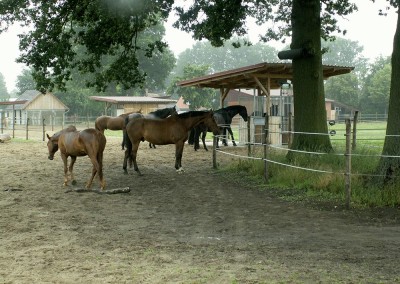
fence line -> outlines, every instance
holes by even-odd
[[[394,158],[400,158],[400,156],[369,154],[364,154],[352,153],[352,137],[354,140],[354,135],[352,135],[351,124],[350,119],[346,119],[346,123],[345,138],[346,142],[345,153],[332,153],[314,152],[290,149],[271,145],[265,142],[263,143],[255,143],[245,142],[247,146],[251,145],[264,146],[264,148],[284,150],[307,154],[322,155],[330,155],[343,156],[345,160],[345,166],[344,171],[338,172],[302,167],[288,164],[272,160],[267,157],[267,153],[264,153],[264,158],[251,156],[249,150],[247,156],[240,155],[227,152],[220,149],[214,149],[215,153],[213,159],[215,161],[214,166],[216,168],[216,153],[218,152],[222,154],[248,159],[264,161],[264,178],[268,181],[268,175],[267,164],[269,163],[292,168],[320,173],[329,174],[343,175],[345,180],[344,186],[346,197],[346,208],[350,208],[351,196],[351,177],[354,176],[381,177],[385,177],[385,175],[356,173],[352,173],[352,156],[365,157]],[[311,135],[321,135],[321,133],[297,132],[282,131],[279,133],[299,133]],[[258,134],[267,136],[269,132],[267,128],[264,134]],[[384,135],[390,137],[400,137],[400,135]],[[393,178],[398,178],[399,176],[390,176]],[[329,132],[325,135],[331,135]]]

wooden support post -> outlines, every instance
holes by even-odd
[[[356,148],[356,143],[357,143],[356,139],[357,127],[358,111],[355,111],[353,122],[353,128],[352,145],[352,150],[354,151]]]
[[[217,137],[215,136],[213,136],[213,168],[216,169],[217,169],[217,156],[216,158],[217,153],[216,149],[217,143]]]
[[[12,128],[13,138],[15,138],[15,131],[16,115],[15,110],[15,106],[13,103],[12,116]]]
[[[251,119],[250,116],[247,122],[247,132],[248,148],[248,156],[251,156],[251,134],[250,127],[251,123]]]
[[[289,133],[288,138],[288,149],[290,149],[293,141],[293,129],[292,125],[293,121],[293,117],[291,112],[289,112],[288,125],[288,129]]]
[[[265,118],[263,143],[264,151],[264,178],[265,182],[268,182],[268,164],[267,160],[268,156],[267,154],[268,145],[267,147],[268,142],[269,124],[269,117],[268,113],[266,113]]]
[[[345,159],[346,157],[345,165],[346,169],[345,170],[345,181],[346,201],[346,208],[350,210],[351,189],[351,124],[350,119],[346,119],[345,121],[346,127],[346,135],[345,133],[346,139],[346,146]]]

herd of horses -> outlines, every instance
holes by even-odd
[[[97,173],[99,178],[101,191],[107,186],[103,176],[103,153],[106,145],[105,130],[123,130],[123,136],[122,149],[125,149],[123,169],[127,174],[127,164],[132,165],[137,173],[141,175],[136,159],[140,142],[148,141],[151,148],[155,148],[155,145],[175,144],[175,168],[178,172],[182,172],[182,155],[185,143],[190,136],[189,142],[194,144],[195,150],[199,149],[199,140],[200,134],[206,151],[205,138],[207,132],[211,132],[216,136],[227,131],[232,138],[232,144],[236,146],[231,128],[232,118],[238,114],[247,122],[247,111],[245,107],[240,105],[234,105],[214,111],[190,111],[178,114],[175,107],[161,109],[145,115],[140,111],[123,114],[116,117],[106,116],[101,116],[96,119],[94,128],[78,131],[75,126],[70,126],[56,133],[51,137],[47,134],[48,141],[47,145],[49,153],[48,159],[53,160],[55,154],[59,149],[64,166],[64,186],[67,186],[70,180],[72,184],[76,183],[73,173],[73,167],[77,157],[88,155],[93,165],[91,176],[85,187],[89,190]],[[68,168],[67,158],[72,157]],[[223,145],[228,144],[223,138]]]

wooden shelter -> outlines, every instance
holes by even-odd
[[[143,115],[161,108],[171,107],[175,105],[177,101],[172,99],[159,97],[150,97],[128,96],[91,96],[90,99],[100,102],[104,102],[104,114],[113,116],[117,116],[121,114],[136,111],[141,110]]]
[[[44,94],[39,91],[33,90],[26,90],[16,101],[8,102],[8,106],[1,110],[3,118],[6,118],[10,121],[9,126],[14,124],[21,125],[26,125],[27,123],[31,125],[42,125],[44,118],[46,124],[63,125],[65,120],[65,113],[70,109],[56,97],[53,94],[49,93]]]
[[[285,95],[281,94],[282,102],[273,102],[271,105],[271,89],[278,89],[282,90],[282,86],[293,79],[293,68],[291,63],[270,63],[264,62],[257,64],[238,68],[212,74],[178,82],[177,85],[183,87],[187,87],[212,88],[220,90],[220,107],[224,107],[224,102],[231,90],[245,90],[252,89],[254,93],[254,103],[253,107],[254,113],[251,118],[252,136],[255,140],[250,142],[261,142],[261,136],[257,132],[261,131],[264,125],[263,116],[267,111],[271,117],[269,121],[269,125],[270,133],[279,133],[274,137],[270,137],[271,144],[282,144],[286,138],[279,134],[283,130],[287,130],[285,124],[289,120],[285,116],[289,113],[293,113],[293,93],[287,91]],[[339,75],[350,73],[355,67],[323,65],[323,75],[324,79]],[[282,112],[271,111],[280,109]],[[282,105],[275,105],[279,103]],[[280,129],[274,129],[279,127]]]
[[[220,89],[221,95],[220,101],[222,107],[224,101],[230,90],[235,89],[253,89],[258,90],[258,95],[270,96],[270,89],[279,89],[282,83],[293,79],[293,69],[291,63],[270,63],[264,62],[258,64],[242,67],[191,79],[178,82],[177,85],[184,87],[196,87],[203,88],[207,87],[216,89]],[[323,65],[323,73],[324,79],[328,79],[330,77],[349,73],[355,68],[353,67],[334,66],[328,65]]]

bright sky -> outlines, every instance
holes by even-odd
[[[352,0],[357,4],[359,11],[340,21],[341,29],[347,29],[347,35],[344,37],[357,42],[364,47],[363,55],[371,60],[381,55],[388,56],[392,54],[393,41],[396,25],[397,15],[392,8],[387,17],[378,16],[378,10],[385,7],[386,0],[377,0],[375,4],[368,0]],[[0,72],[5,78],[9,93],[15,88],[15,84],[17,77],[25,66],[22,64],[18,64],[14,61],[19,55],[17,34],[21,32],[20,26],[13,26],[9,31],[0,35],[0,44],[1,48],[0,57]],[[170,27],[173,21],[169,20],[165,40],[169,43],[171,50],[177,55],[186,49],[191,47],[195,42],[189,34]],[[257,42],[257,26],[251,25],[249,33],[249,37],[253,42]],[[270,43],[273,47],[282,48],[279,44]]]

